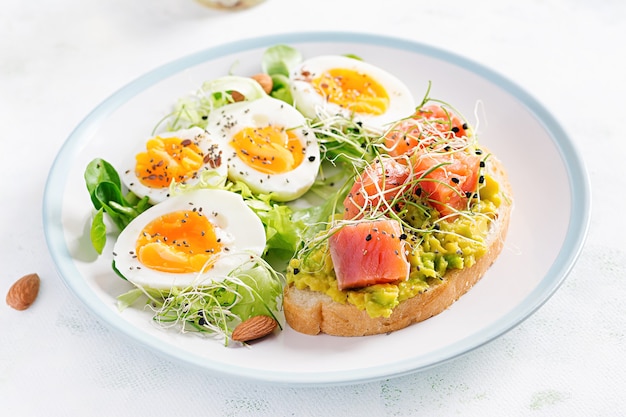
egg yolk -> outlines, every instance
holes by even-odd
[[[235,134],[232,139],[231,144],[235,149],[239,158],[247,165],[257,171],[268,174],[278,174],[291,171],[301,164],[305,151],[299,139],[292,131],[279,127],[270,125],[265,127],[246,127]]]
[[[149,140],[146,145],[146,152],[142,152],[136,155],[136,161],[135,172],[141,183],[150,188],[167,188],[173,180],[180,182],[193,177],[202,166],[204,159],[203,153],[197,145],[190,139],[182,139],[174,137],[170,138],[155,137]]]
[[[136,255],[141,263],[148,268],[159,271],[173,273],[188,273],[199,272],[208,267],[214,262],[216,254],[222,252],[222,245],[216,235],[215,229],[211,222],[200,211],[182,210],[163,215],[151,221],[142,231],[136,243]]]
[[[374,115],[379,115],[385,113],[389,105],[389,97],[384,87],[368,75],[354,70],[341,68],[335,68],[327,71],[312,80],[312,84],[320,95],[325,97],[327,101],[338,105],[356,113]]]

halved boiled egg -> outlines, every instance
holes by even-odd
[[[204,129],[197,127],[159,134],[151,138],[136,151],[129,167],[122,174],[121,179],[130,190],[140,197],[148,196],[152,205],[164,201],[169,195],[169,187],[172,182],[183,184],[192,184],[198,181],[200,173],[205,170],[215,171],[219,177],[226,177],[227,170],[226,165],[223,161],[222,149],[218,143],[212,139]]]
[[[296,109],[282,101],[271,97],[266,97],[255,100],[230,104],[209,114],[207,130],[219,140],[224,150],[224,160],[228,168],[228,177],[233,181],[243,181],[256,193],[271,194],[275,201],[291,201],[301,196],[314,184],[320,165],[320,150],[314,133],[308,128],[305,118]]]
[[[369,127],[384,130],[388,124],[409,116],[414,113],[415,105],[413,97],[408,88],[401,80],[379,67],[360,60],[343,56],[325,55],[306,60],[293,70],[291,75],[292,93],[296,107],[307,117],[313,119],[321,119],[338,115],[360,121]]]
[[[153,206],[134,219],[120,234],[114,247],[114,260],[117,270],[129,281],[137,285],[158,289],[196,285],[221,279],[238,266],[263,253],[266,242],[264,227],[260,220],[246,204],[240,195],[228,191],[211,189],[200,189],[171,197],[159,204]]]

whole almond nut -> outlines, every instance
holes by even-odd
[[[34,302],[38,295],[40,284],[40,279],[38,275],[34,273],[23,276],[10,287],[6,297],[6,303],[11,307],[17,310],[25,310]]]
[[[259,83],[267,95],[272,91],[273,85],[273,81],[270,75],[264,73],[260,73],[252,76],[250,77]]]
[[[245,96],[239,92],[237,91],[232,91],[231,94],[231,98],[232,98],[234,102],[240,102],[245,100]]]
[[[234,330],[231,337],[234,341],[245,342],[261,338],[272,333],[278,324],[276,320],[271,317],[263,315],[255,316],[248,319],[239,324]]]

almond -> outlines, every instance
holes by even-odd
[[[234,102],[240,102],[245,100],[245,96],[239,92],[237,91],[232,91],[231,94],[231,96]]]
[[[234,330],[231,337],[234,341],[245,342],[261,338],[272,333],[277,326],[277,321],[271,317],[263,315],[255,316],[248,319],[239,324]]]
[[[34,302],[38,294],[40,285],[40,279],[38,275],[34,273],[24,276],[16,281],[10,288],[6,297],[6,303],[11,307],[17,310],[25,310]]]
[[[264,73],[260,73],[252,76],[250,77],[259,83],[267,95],[272,91],[273,85],[273,81],[270,75]]]

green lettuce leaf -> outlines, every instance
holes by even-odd
[[[101,254],[106,242],[106,227],[103,216],[105,212],[116,226],[121,230],[127,226],[134,218],[151,206],[147,197],[141,199],[131,193],[124,195],[119,175],[111,164],[100,158],[96,158],[87,165],[84,174],[85,183],[93,205],[96,211],[92,219],[90,230],[90,239],[95,250]]]
[[[258,315],[266,315],[276,319],[282,329],[278,314],[281,308],[282,292],[284,277],[276,272],[261,258],[253,257],[250,261],[236,268],[227,276],[202,285],[183,288],[158,289],[142,286],[138,286],[117,297],[118,310],[123,310],[139,302],[149,305],[153,312],[153,320],[164,327],[178,326],[179,330],[221,335],[227,344],[234,328],[241,322]]]
[[[230,75],[204,82],[199,90],[187,96],[180,98],[174,106],[174,110],[159,122],[153,131],[156,131],[165,124],[164,130],[173,131],[195,127],[207,128],[209,114],[214,110],[234,102],[232,94],[235,91],[243,95],[247,101],[252,101],[267,95],[258,82],[248,77],[244,77]]]
[[[270,75],[282,75],[288,78],[291,72],[295,66],[302,62],[303,58],[300,52],[294,48],[286,45],[276,45],[266,49],[262,58],[262,68],[264,72]]]

